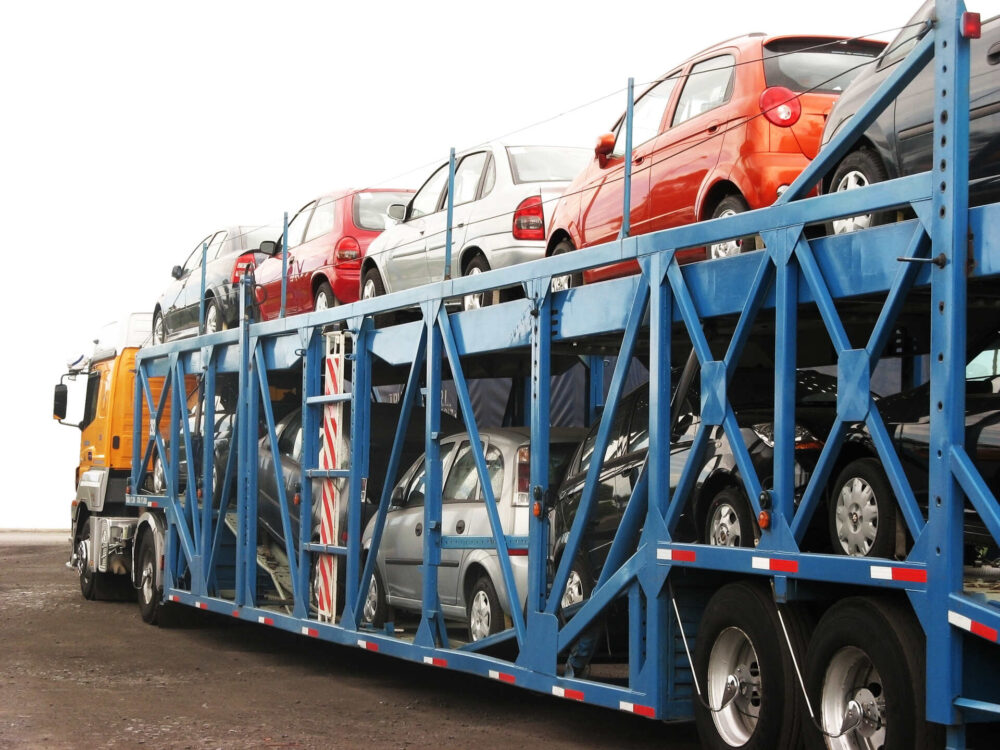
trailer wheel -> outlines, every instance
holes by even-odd
[[[926,750],[943,746],[941,733],[924,720],[925,643],[922,632],[911,611],[900,603],[872,597],[853,597],[842,600],[828,610],[815,630],[806,658],[805,679],[812,707],[825,734],[842,736],[824,736],[815,728],[806,728],[805,739],[810,747],[834,750],[860,748],[892,750]],[[848,724],[849,709],[858,717]]]
[[[376,566],[373,573],[363,608],[363,621],[378,629],[383,628],[387,619],[388,606],[386,601],[384,584]]]
[[[467,606],[467,620],[470,641],[477,641],[494,634],[501,632],[504,628],[504,615],[494,586],[488,576],[483,575],[477,581],[472,590]]]
[[[163,591],[161,586],[156,586],[156,560],[155,543],[152,535],[147,533],[142,539],[139,550],[138,562],[138,601],[142,619],[149,624],[159,624],[161,620]]]
[[[708,748],[741,748],[765,750],[795,747],[799,737],[802,711],[798,684],[775,606],[767,589],[755,583],[740,582],[723,586],[710,600],[700,621],[694,659],[695,668],[703,699],[695,701],[695,717],[702,746]],[[806,641],[804,622],[793,609],[784,608],[785,623],[796,654],[804,654]],[[727,683],[736,688],[727,691]]]
[[[878,460],[874,458],[864,458],[853,461],[842,470],[833,484],[829,504],[829,530],[832,548],[835,553],[856,556],[888,558],[894,556],[896,537],[896,501],[890,484]]]

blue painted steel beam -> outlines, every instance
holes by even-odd
[[[316,400],[323,397],[314,395],[320,392],[325,359],[324,338],[318,329],[307,329],[300,332],[304,353],[302,372],[302,445],[300,463],[300,474],[308,476],[308,471],[317,467],[320,449],[321,418],[316,407],[321,407],[330,402]],[[299,533],[298,592],[310,592],[309,577],[313,566],[310,545],[312,531],[313,485],[312,481],[300,481]],[[294,614],[302,619],[308,617],[311,603],[301,596],[296,598]],[[350,394],[341,394],[349,398]]]
[[[623,202],[623,210],[622,223],[618,239],[629,237],[630,232],[631,190],[633,136],[633,128],[634,78],[629,76],[627,86],[627,101],[625,125],[625,131],[626,137],[624,159]]]
[[[360,594],[359,581],[361,570],[361,551],[362,482],[368,475],[371,428],[370,421],[372,359],[366,355],[373,322],[371,318],[356,318],[351,321],[351,331],[354,341],[352,358],[352,392],[355,396],[352,402],[351,421],[351,447],[348,486],[347,541],[348,551],[346,565],[345,598],[342,622],[349,626],[354,623],[351,615],[359,610],[364,597]]]

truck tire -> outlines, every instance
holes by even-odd
[[[90,537],[90,517],[85,520],[82,531],[80,531],[75,549],[76,557],[76,566],[78,571],[81,593],[86,600],[101,600],[110,598],[111,588],[112,588],[109,575],[90,568],[89,554],[88,550]]]
[[[162,586],[156,585],[156,574],[157,566],[155,544],[152,534],[148,533],[142,537],[139,549],[138,562],[138,576],[137,597],[142,618],[146,623],[156,625],[162,622],[163,594]]]
[[[804,677],[812,706],[823,732],[831,736],[841,732],[848,701],[855,700],[862,706],[863,720],[859,726],[838,738],[824,736],[818,727],[807,726],[803,736],[809,748],[840,748],[869,747],[887,750],[927,750],[943,747],[943,736],[940,728],[924,720],[925,638],[911,610],[901,602],[872,597],[851,597],[840,601],[828,610],[819,622],[809,646]]]
[[[777,609],[768,590],[757,583],[741,582],[727,585],[717,591],[710,600],[700,620],[694,658],[695,672],[702,695],[694,704],[696,722],[702,747],[719,749],[736,747],[754,750],[796,747],[799,741],[803,713],[801,692],[795,674],[795,668],[786,645]],[[804,618],[787,605],[782,611],[790,640],[798,658],[805,653],[807,634]],[[736,676],[740,689],[728,704],[723,705],[723,694],[728,676]]]

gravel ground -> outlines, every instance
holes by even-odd
[[[464,675],[306,639],[287,633],[193,611],[173,628],[153,628],[143,623],[135,603],[89,602],[81,598],[75,572],[63,567],[70,551],[66,533],[3,533],[0,541],[0,748],[105,748],[142,746],[156,748],[318,748],[529,747],[564,748],[615,747],[684,749],[698,747],[693,725],[667,725],[609,710],[583,706]]]

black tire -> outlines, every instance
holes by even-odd
[[[575,288],[583,285],[582,271],[562,276],[552,278],[552,291],[558,291],[569,288]],[[576,249],[568,239],[563,239],[555,246],[549,256],[554,256],[572,252]]]
[[[923,634],[909,607],[884,597],[853,597],[842,600],[829,609],[821,619],[812,637],[805,662],[804,679],[817,720],[828,734],[840,734],[844,715],[840,710],[851,697],[881,714],[885,730],[863,725],[866,731],[874,730],[877,734],[866,739],[851,731],[843,739],[847,741],[865,739],[886,750],[928,750],[943,746],[942,731],[924,719],[925,707],[925,643]],[[810,724],[805,727],[803,734],[807,747],[820,749],[829,746],[821,732]],[[884,738],[876,736],[884,730]]]
[[[710,245],[707,249],[707,257],[711,259],[721,257],[726,257],[756,250],[755,235]],[[749,211],[749,206],[740,194],[732,194],[723,198],[714,208],[709,218],[715,219],[742,213]]]
[[[482,293],[463,296],[462,303],[463,310],[477,309],[483,307],[491,305],[494,295],[492,291]],[[484,256],[478,254],[472,258],[463,271],[463,276],[468,276],[490,271],[489,265]]]
[[[470,641],[477,641],[489,636],[503,631],[505,626],[504,615],[499,599],[492,581],[486,575],[482,575],[477,581],[471,590],[467,603],[467,624]]]
[[[830,193],[867,186],[887,179],[887,171],[879,156],[868,148],[860,148],[846,156],[837,167],[830,180],[828,189]],[[891,215],[883,211],[831,221],[827,226],[827,234],[839,234],[888,223]]]
[[[142,618],[146,623],[154,625],[161,624],[163,617],[163,593],[162,586],[157,586],[155,582],[155,575],[157,568],[155,542],[150,532],[143,536],[139,549],[137,573],[137,598]]]
[[[828,504],[829,532],[832,550],[837,554],[847,554],[855,556],[890,558],[894,556],[896,540],[897,506],[894,494],[878,459],[872,458],[863,458],[851,462],[840,472],[832,485]]]
[[[385,585],[376,565],[374,570],[368,595],[363,608],[362,621],[377,629],[382,629],[388,619],[388,606],[385,594]],[[373,586],[375,595],[373,606],[369,606]]]
[[[740,681],[740,689],[734,700],[720,710],[713,712],[700,700],[695,700],[694,707],[699,736],[703,748],[741,748],[765,750],[797,747],[803,715],[801,692],[775,605],[767,589],[758,583],[740,582],[725,586],[712,595],[699,624],[694,659],[694,664],[703,699],[707,704],[717,708],[721,706],[726,676],[735,674]],[[791,642],[798,659],[804,654],[808,635],[805,619],[792,607],[781,609]]]
[[[98,598],[99,580],[103,575],[98,572],[90,569],[89,561],[90,518],[86,518],[83,522],[82,528],[78,528],[77,541],[75,546],[76,562],[81,593],[86,600],[94,600]]]
[[[228,326],[221,307],[217,300],[213,297],[207,297],[205,303],[204,333],[211,333],[226,330]]]
[[[161,311],[158,309],[154,311],[151,333],[151,341],[152,345],[157,345],[163,343],[167,340],[167,332],[164,318]]]
[[[386,295],[385,287],[378,270],[374,267],[370,267],[363,275],[360,292],[361,299],[368,299]],[[396,313],[384,313],[374,316],[374,323],[376,327],[382,327],[392,325],[396,322]]]
[[[752,507],[744,492],[737,487],[726,487],[714,496],[706,509],[702,531],[702,539],[704,543],[714,546],[755,547],[760,535],[759,528],[753,516]]]
[[[327,281],[322,281],[317,288],[314,295],[313,306],[314,311],[326,309],[333,307],[339,306],[340,302],[335,295],[330,285]]]
[[[559,610],[561,615],[565,608],[589,598],[592,592],[594,583],[591,575],[580,554],[578,554],[571,567],[566,587],[561,600]]]

